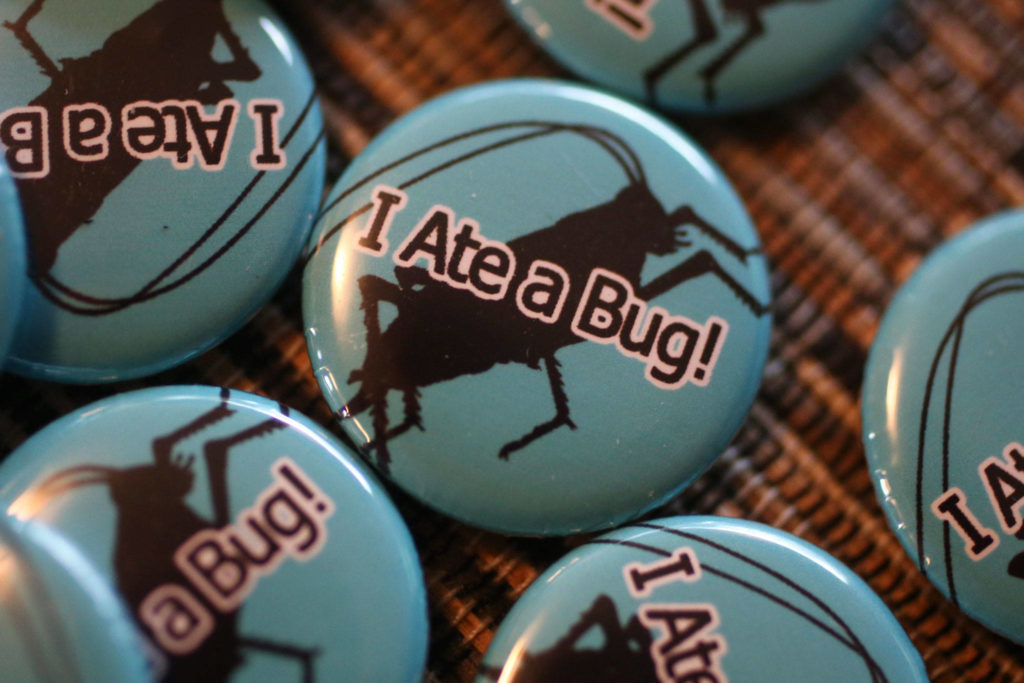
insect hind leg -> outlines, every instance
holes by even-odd
[[[718,33],[704,0],[690,0],[693,23],[696,31],[694,37],[650,67],[644,72],[643,76],[647,99],[652,102],[656,101],[656,89],[659,82],[674,68],[683,61],[693,52],[702,46],[714,41],[717,37]]]
[[[41,69],[42,73],[52,80],[59,76],[60,70],[31,35],[28,31],[27,26],[28,22],[40,12],[45,0],[34,0],[15,22],[5,21],[2,25],[12,31],[19,42]]]
[[[217,525],[223,526],[229,523],[229,505],[227,487],[227,459],[229,450],[235,446],[249,440],[262,437],[270,433],[286,427],[286,423],[275,418],[271,418],[224,438],[208,441],[204,446],[204,456],[209,476],[211,497],[214,511],[214,520]]]
[[[315,679],[313,662],[320,653],[319,648],[303,648],[261,638],[240,636],[239,643],[242,647],[264,652],[277,656],[285,657],[297,660],[302,668],[303,675],[302,679],[303,683],[312,683]]]
[[[503,446],[499,452],[499,457],[506,461],[512,453],[523,448],[543,436],[562,426],[567,426],[571,429],[576,429],[576,424],[571,420],[567,396],[564,389],[564,384],[557,360],[552,355],[544,358],[546,368],[556,409],[556,414],[552,419],[539,425],[522,437]]]
[[[715,81],[722,70],[729,64],[752,42],[764,35],[765,31],[764,23],[756,9],[744,13],[747,22],[746,29],[739,39],[730,46],[718,57],[699,72],[705,86],[705,100],[712,104],[716,99]]]

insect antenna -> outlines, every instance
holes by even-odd
[[[640,160],[629,146],[616,134],[606,129],[582,124],[570,124],[561,122],[537,120],[533,121],[515,121],[481,127],[444,139],[408,154],[370,173],[356,181],[324,206],[317,215],[318,220],[358,190],[391,171],[434,151],[468,140],[493,133],[526,129],[526,131],[478,147],[427,169],[418,175],[398,185],[397,189],[405,190],[441,172],[477,157],[520,143],[558,133],[567,133],[579,135],[595,143],[610,155],[626,176],[629,184],[646,183],[646,177]],[[358,208],[322,234],[316,245],[305,257],[305,264],[347,224],[371,210],[373,203],[367,203]]]

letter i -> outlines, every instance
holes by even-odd
[[[404,208],[407,202],[407,195],[400,190],[384,185],[378,185],[373,192],[373,210],[364,230],[360,234],[356,245],[358,250],[377,256],[383,255],[387,251],[388,243],[386,236],[396,212]]]
[[[286,167],[286,154],[280,146],[278,123],[283,114],[284,106],[280,100],[272,99],[254,99],[248,103],[248,112],[254,123],[255,131],[255,148],[250,156],[250,163],[253,168],[260,171],[280,170]]]
[[[977,561],[983,558],[998,547],[999,539],[994,532],[982,526],[967,506],[966,496],[961,489],[953,487],[933,502],[931,509],[934,515],[939,519],[952,525],[965,542],[965,552],[971,560]]]

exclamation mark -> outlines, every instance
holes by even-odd
[[[704,343],[700,352],[698,364],[693,373],[693,382],[701,386],[705,386],[709,383],[728,330],[728,323],[716,317],[710,317],[706,325],[707,332],[704,336]]]
[[[274,466],[275,471],[297,491],[314,505],[316,511],[326,518],[334,512],[333,504],[315,485],[296,464],[287,458],[281,458]]]

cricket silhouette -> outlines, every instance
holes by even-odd
[[[522,316],[513,297],[485,302],[470,293],[433,280],[422,267],[395,267],[396,284],[375,275],[363,275],[357,281],[364,317],[367,350],[362,366],[349,374],[348,383],[359,383],[359,389],[338,414],[342,420],[370,410],[374,437],[367,447],[376,451],[376,466],[388,473],[390,458],[388,442],[412,428],[423,430],[419,388],[465,375],[483,373],[498,364],[519,363],[536,370],[543,363],[554,402],[555,416],[502,447],[498,455],[503,459],[563,425],[575,430],[556,351],[584,340],[572,331],[567,315],[551,325]],[[685,205],[668,213],[649,189],[644,170],[636,154],[621,138],[606,130],[590,126],[544,121],[518,121],[484,127],[432,144],[362,178],[327,205],[322,214],[382,174],[429,153],[481,136],[487,136],[478,148],[431,168],[398,188],[405,189],[452,166],[508,146],[553,135],[579,135],[597,145],[608,154],[626,176],[626,186],[608,202],[561,218],[553,225],[508,241],[517,265],[508,290],[513,292],[526,277],[529,264],[540,258],[563,267],[571,284],[563,309],[571,312],[580,302],[588,274],[597,266],[617,273],[632,284],[637,297],[647,301],[691,279],[710,274],[719,279],[755,317],[764,315],[768,310],[722,267],[714,254],[703,248],[648,283],[639,282],[647,255],[664,256],[691,245],[685,238],[686,226],[692,226],[712,239],[728,256],[744,264],[761,250],[740,246]],[[387,415],[388,394],[393,390],[401,391],[405,413],[402,422],[392,428]],[[317,249],[355,218],[370,211],[367,203],[323,234]],[[393,305],[398,313],[385,330],[380,329],[380,304]],[[488,139],[496,134],[512,134],[494,143]],[[650,349],[652,333],[642,343]]]
[[[921,408],[916,470],[915,510],[916,516],[918,564],[922,572],[927,573],[924,525],[924,475],[931,407],[935,397],[936,383],[944,373],[946,382],[940,405],[942,420],[940,446],[941,492],[950,490],[950,427],[953,416],[953,387],[955,383],[963,335],[970,314],[987,302],[1004,296],[1024,293],[1024,271],[1010,271],[995,274],[979,283],[970,293],[947,328],[932,358]],[[949,598],[955,604],[959,604],[952,562],[951,524],[943,521],[943,553]],[[1024,579],[1024,550],[1014,556],[1007,565],[1007,573],[1015,578]],[[1024,541],[1024,522],[1015,533],[1016,538]],[[948,351],[948,357],[943,374],[941,365]]]
[[[749,45],[765,35],[766,27],[762,18],[762,12],[776,5],[792,2],[820,2],[828,0],[719,0],[727,19],[738,19],[744,23],[744,30],[740,37],[698,72],[704,84],[704,96],[707,103],[713,103],[717,100],[716,81],[719,76]],[[648,99],[653,102],[657,100],[656,92],[658,84],[665,76],[700,48],[716,41],[720,35],[708,7],[707,0],[688,0],[691,10],[694,33],[692,38],[644,71],[644,81]]]
[[[546,683],[550,681],[600,683],[617,683],[624,681],[639,683],[658,683],[658,677],[649,651],[652,643],[651,635],[635,614],[625,625],[621,627],[615,603],[608,595],[600,594],[563,637],[548,649],[536,654],[525,652],[517,662],[514,674],[515,683]],[[604,638],[600,648],[583,648],[578,646],[580,640],[594,628],[598,628]],[[502,668],[483,666],[479,673],[495,681],[501,678]]]
[[[109,140],[121,140],[122,129],[120,113],[126,105],[142,101],[193,100],[212,106],[234,96],[228,82],[253,82],[263,74],[229,23],[220,0],[160,0],[110,35],[100,48],[84,56],[53,61],[28,30],[28,23],[43,10],[44,0],[33,0],[17,20],[4,22],[51,83],[28,104],[46,108],[49,140],[62,140],[62,111],[67,104],[96,103],[111,111]],[[79,229],[86,229],[105,201],[142,162],[118,144],[110,144],[107,156],[100,162],[82,162],[64,154],[51,154],[49,173],[43,178],[16,178],[26,224],[29,228],[30,278],[45,296],[63,309],[83,315],[107,315],[178,288],[207,268],[250,229],[256,218],[245,225],[213,256],[167,283],[190,256],[212,237],[266,173],[261,171],[231,206],[171,264],[137,292],[118,298],[97,298],[75,290],[56,279],[51,273],[62,245]],[[218,62],[212,57],[218,38],[226,45],[232,61]],[[315,102],[312,96],[296,122],[282,142],[285,146]],[[297,165],[296,172],[311,155],[316,142]],[[294,172],[281,189],[294,180]]]
[[[41,502],[83,486],[106,485],[117,512],[117,521],[113,563],[118,590],[143,630],[145,626],[138,618],[140,605],[153,590],[165,584],[187,585],[187,579],[177,567],[173,558],[175,551],[198,531],[222,528],[231,522],[227,483],[228,453],[237,446],[288,427],[285,422],[270,418],[230,435],[203,443],[203,455],[209,479],[213,518],[208,520],[188,506],[185,499],[193,487],[192,457],[174,454],[177,443],[231,417],[237,412],[228,405],[230,390],[222,389],[220,404],[168,434],[157,437],[152,441],[153,463],[118,469],[96,465],[75,466],[57,472],[43,481],[33,493]],[[318,651],[238,633],[237,621],[241,609],[225,614],[211,608],[216,621],[214,629],[197,649],[186,655],[169,655],[163,681],[226,681],[235,669],[244,663],[243,650],[252,650],[294,660],[302,670],[302,682],[314,681],[314,660]],[[286,416],[289,410],[281,404],[281,412]]]

